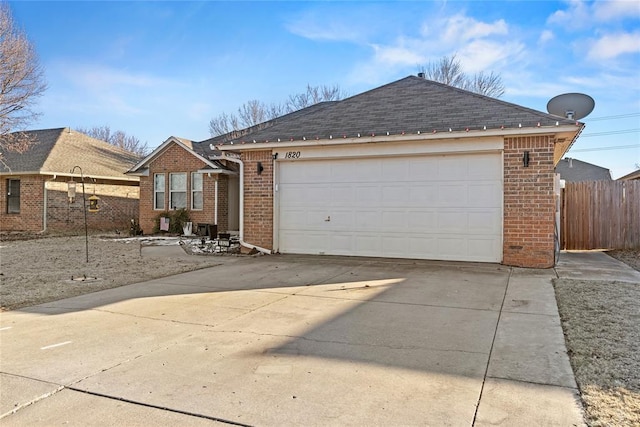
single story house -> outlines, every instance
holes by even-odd
[[[239,230],[239,181],[237,164],[229,161],[215,159],[219,153],[210,151],[209,145],[171,136],[151,153],[132,167],[126,174],[140,178],[140,198],[139,223],[142,230],[148,235],[158,229],[159,218],[176,209],[186,209],[193,226],[193,233],[198,232],[198,225],[205,226],[207,234]]]
[[[611,181],[612,179],[611,174],[609,169],[576,159],[570,158],[564,158],[559,161],[555,168],[556,173],[560,175],[560,179],[570,182],[599,181]]]
[[[617,179],[620,180],[640,180],[640,169],[623,176]]]
[[[203,166],[206,159],[237,165],[239,176],[239,232],[242,245],[266,252],[494,262],[515,266],[543,268],[554,266],[556,210],[559,184],[553,169],[582,132],[584,124],[417,77],[411,76],[337,102],[323,103],[248,129],[200,142],[198,154]],[[184,157],[179,157],[171,170],[181,167]]]
[[[131,218],[138,218],[139,178],[125,175],[126,171],[136,162],[137,157],[131,153],[68,128],[34,130],[11,134],[4,138],[20,136],[31,141],[25,152],[4,151],[0,163],[0,184],[3,190],[0,196],[0,231],[5,232],[17,231],[32,232],[84,230],[83,183],[86,206],[90,204],[88,198],[94,195],[100,199],[98,203],[99,211],[87,214],[87,227],[92,230],[128,229]],[[77,181],[77,196],[74,202],[70,204],[67,194],[67,183],[71,180]]]

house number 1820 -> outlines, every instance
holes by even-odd
[[[287,159],[296,159],[300,158],[301,154],[301,152],[299,151],[289,151],[291,152],[286,152],[285,157]]]

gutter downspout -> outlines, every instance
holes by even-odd
[[[53,174],[53,178],[44,181],[43,202],[43,229],[39,233],[43,233],[47,231],[47,217],[48,209],[47,211],[48,204],[48,200],[47,183],[55,181],[57,177],[57,174]]]
[[[240,193],[239,198],[240,198],[239,203],[239,241],[241,245],[247,248],[251,249],[255,249],[263,253],[267,254],[271,254],[273,252],[271,250],[267,249],[248,243],[244,241],[244,165],[242,160],[227,156],[223,153],[221,159],[227,160],[235,163],[239,165],[239,189]]]
[[[217,227],[218,223],[218,184],[219,186],[218,180],[218,176],[216,176],[215,184],[214,189],[214,202],[215,206],[214,215],[214,223]]]

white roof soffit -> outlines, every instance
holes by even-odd
[[[584,125],[580,123],[576,125],[565,125],[538,127],[478,130],[439,132],[423,132],[388,135],[384,133],[372,135],[366,134],[354,137],[342,137],[338,136],[331,138],[317,139],[307,138],[291,140],[283,140],[271,142],[259,142],[252,140],[216,146],[210,143],[210,150],[217,149],[223,151],[254,150],[290,147],[317,146],[384,142],[426,140],[434,140],[468,138],[475,138],[489,136],[514,137],[532,135],[567,133],[572,135],[581,130]]]

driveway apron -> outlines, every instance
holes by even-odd
[[[0,314],[0,410],[3,425],[50,425],[64,422],[73,425],[194,425],[231,424],[264,426],[309,425],[478,425],[582,425],[582,417],[574,378],[569,364],[551,282],[554,270],[525,270],[490,264],[309,256],[266,256],[229,258],[223,265]]]

